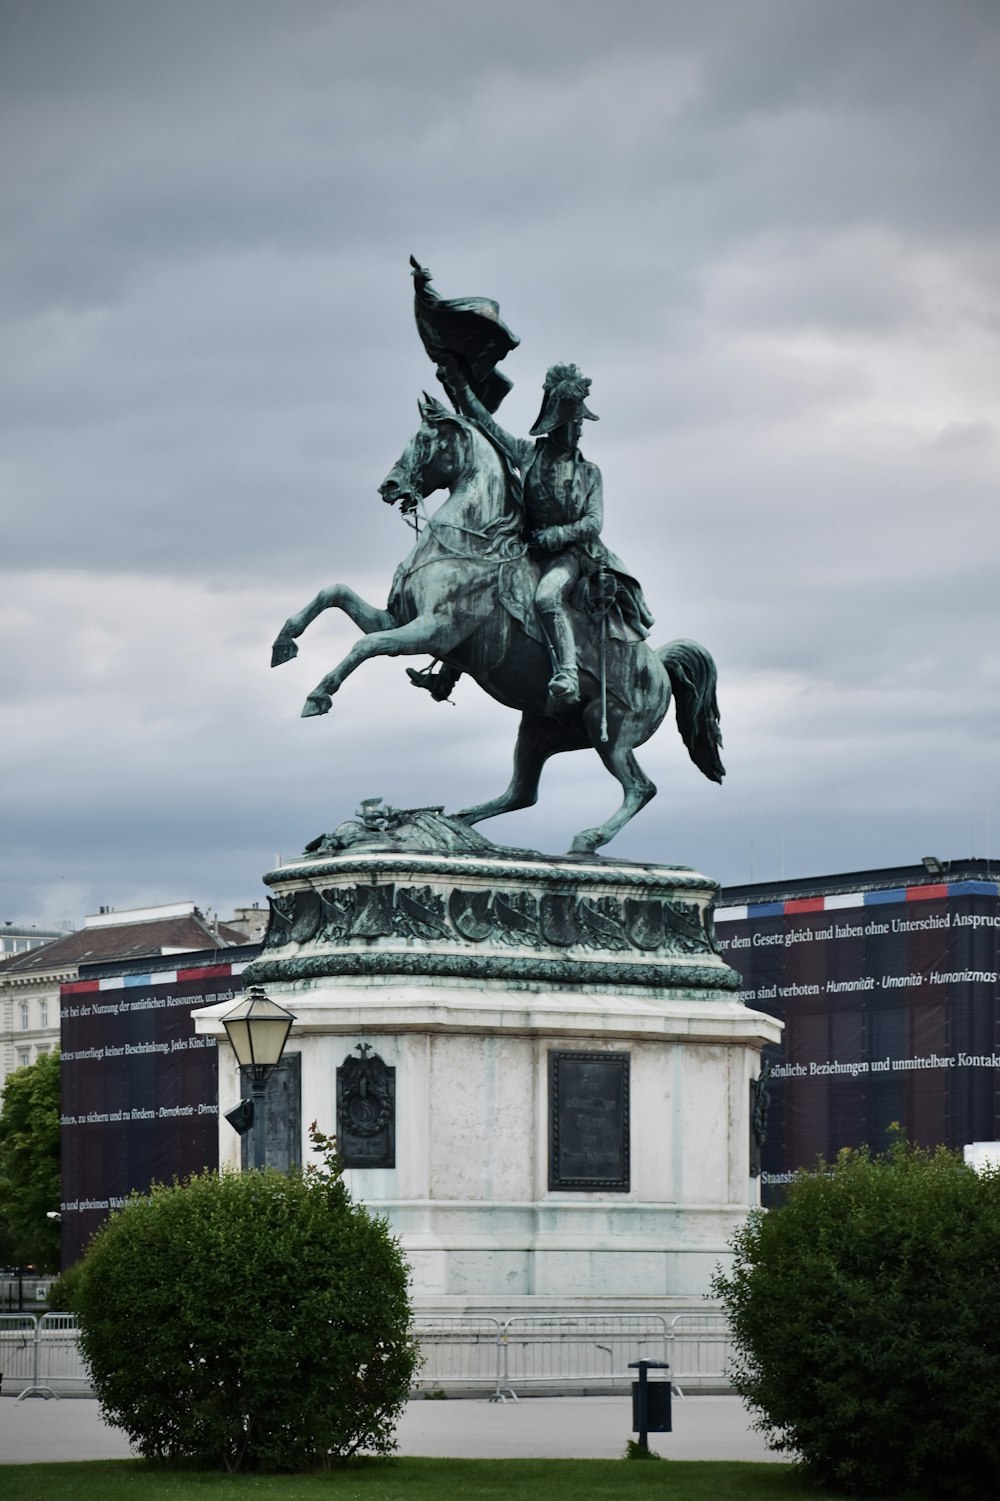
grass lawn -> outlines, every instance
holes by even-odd
[[[152,1468],[136,1460],[0,1466],[0,1491],[5,1501],[193,1501],[301,1501],[430,1501],[599,1501],[652,1497],[671,1501],[817,1501],[818,1492],[806,1486],[792,1465],[765,1463],[540,1459],[468,1460],[463,1459],[393,1458],[359,1461],[331,1474],[303,1476],[230,1476],[214,1472],[178,1472]]]

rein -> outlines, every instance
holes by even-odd
[[[432,535],[440,550],[457,561],[481,564],[499,564],[526,555],[528,545],[509,536],[501,539],[502,555],[493,552],[485,554],[463,551],[445,541],[441,533],[443,529],[453,530],[464,536],[477,538],[488,544],[493,543],[494,539],[489,529],[481,529],[446,520],[441,521],[434,517],[425,517],[425,530],[422,541],[426,544],[428,534]],[[475,462],[473,432],[456,422],[455,429],[464,439],[463,472],[456,480],[448,496],[452,498],[461,484],[476,475],[481,466]],[[409,481],[422,473],[430,457],[421,451],[426,447],[427,438],[420,432],[414,442],[413,456],[407,466]],[[407,571],[409,575],[438,560],[427,558],[414,563]],[[510,519],[501,514],[490,526],[494,528]]]
[[[518,560],[527,554],[527,545],[512,538],[502,539],[501,549],[483,553],[463,552],[450,546],[440,538],[431,518],[427,523],[426,533],[431,533],[442,552],[456,561],[499,569],[504,563]],[[411,577],[421,569],[438,563],[442,560],[436,555],[416,560],[406,569],[406,576]],[[486,535],[466,528],[457,527],[456,529],[477,536]]]

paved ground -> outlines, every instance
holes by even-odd
[[[492,1404],[485,1400],[414,1401],[408,1404],[397,1433],[401,1454],[450,1457],[620,1457],[631,1434],[631,1402],[627,1396],[523,1399],[520,1403]],[[96,1399],[82,1398],[17,1400],[0,1396],[0,1464],[127,1457],[130,1451],[125,1436],[101,1422]],[[750,1430],[746,1412],[738,1397],[690,1396],[673,1404],[673,1433],[650,1436],[650,1447],[665,1457],[703,1460],[765,1460],[782,1458],[767,1450],[762,1438]]]

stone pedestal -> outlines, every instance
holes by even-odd
[[[749,1084],[759,1071],[760,1048],[779,1037],[780,1023],[738,1002],[739,979],[714,950],[711,915],[716,885],[691,870],[585,858],[551,859],[489,846],[441,854],[386,839],[384,845],[315,852],[271,872],[272,912],[264,952],[245,974],[297,1016],[288,1049],[301,1051],[302,1122],[316,1121],[352,1151],[347,1179],[353,1195],[387,1215],[410,1261],[418,1306],[499,1308],[528,1298],[542,1308],[700,1297],[735,1225],[756,1197],[749,1171]],[[221,1115],[238,1101],[239,1080],[218,1020],[225,1005],[196,1013],[196,1030],[220,1036],[220,1161],[238,1166],[238,1139]]]

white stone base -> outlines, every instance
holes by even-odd
[[[297,1016],[288,1048],[302,1054],[302,1120],[332,1134],[336,1127],[336,1069],[364,1042],[396,1071],[396,1167],[347,1171],[346,1180],[355,1197],[386,1214],[410,1262],[417,1306],[510,1309],[511,1300],[529,1300],[541,1310],[580,1300],[621,1307],[622,1300],[689,1300],[704,1296],[731,1234],[756,1199],[756,1185],[749,1177],[749,1083],[758,1074],[760,1048],[780,1036],[780,1024],[723,993],[510,990],[496,981],[468,984],[344,977],[267,983],[267,992]],[[626,1192],[552,1191],[549,1182],[548,1055],[551,1049],[628,1053],[630,1061],[630,1186]],[[240,1079],[223,1034],[220,1038],[220,1163],[238,1167],[239,1139],[222,1117],[238,1100]],[[198,1033],[222,1034],[219,1017],[229,1003],[195,1013]]]

